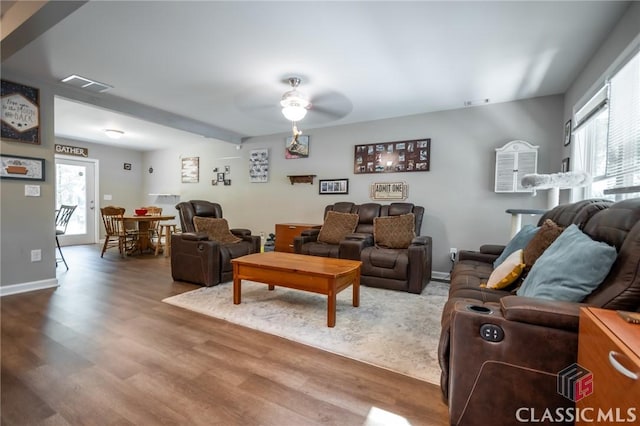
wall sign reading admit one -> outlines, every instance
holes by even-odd
[[[407,198],[408,186],[405,182],[390,182],[388,183],[375,183],[371,184],[370,197],[374,200],[404,200]]]

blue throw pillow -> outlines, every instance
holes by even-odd
[[[511,239],[499,257],[495,260],[493,264],[493,268],[495,269],[503,263],[506,258],[516,251],[520,249],[524,249],[538,231],[540,227],[535,227],[529,224],[522,227],[520,231]]]
[[[580,302],[603,282],[617,257],[617,252],[615,248],[605,243],[593,241],[590,237],[582,232],[577,226],[572,224],[548,247],[535,263],[517,293],[518,296],[534,297],[561,301]]]

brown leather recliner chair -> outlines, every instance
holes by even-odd
[[[192,201],[177,203],[176,208],[179,212],[182,230],[182,234],[174,234],[171,238],[171,264],[172,276],[174,280],[191,282],[207,286],[211,286],[234,279],[231,259],[249,254],[260,252],[260,237],[251,235],[251,231],[247,229],[230,229],[231,233],[243,240],[239,242],[230,244],[222,244],[216,241],[210,241],[206,232],[196,232],[193,220],[196,216],[202,217],[223,218],[222,208],[219,204],[201,200],[190,200]]]
[[[420,294],[426,285],[431,280],[432,268],[432,239],[428,236],[420,236],[424,208],[410,203],[393,203],[381,206],[379,217],[396,216],[413,213],[415,218],[415,230],[416,236],[406,248],[388,248],[377,246],[374,240],[373,218],[368,222],[359,226],[358,233],[349,236],[340,243],[340,257],[362,261],[361,276],[361,284],[369,286],[409,292],[411,293]]]

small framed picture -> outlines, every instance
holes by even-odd
[[[309,157],[309,135],[301,135],[296,138],[290,136],[286,138],[285,149],[285,159],[292,159],[305,158]]]
[[[222,182],[224,182],[224,186],[229,186],[231,185],[231,181],[230,179],[226,179]]]
[[[124,170],[132,170],[132,166],[131,163],[124,163]]]
[[[211,181],[211,185],[217,185],[218,183],[219,182],[215,179],[212,179]]]
[[[221,172],[217,173],[217,181],[220,182],[224,182],[225,178],[225,174]]]
[[[45,161],[44,159],[3,154],[0,154],[0,178],[5,179],[44,181],[45,179]]]
[[[572,120],[570,119],[565,123],[564,132],[564,146],[568,146],[571,142]]]
[[[334,179],[332,180],[319,180],[319,194],[325,195],[328,194],[348,194],[348,179]]]
[[[565,173],[570,171],[570,159],[571,158],[567,157],[562,160],[561,168],[561,172]]]

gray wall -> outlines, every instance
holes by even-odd
[[[18,155],[45,159],[45,182],[13,180],[0,180],[1,201],[0,206],[0,257],[1,261],[0,280],[1,285],[52,281],[55,285],[55,254],[53,249],[55,244],[54,212],[55,208],[54,175],[53,159],[54,155],[54,135],[53,94],[51,90],[27,79],[4,73],[1,78],[40,88],[40,97],[41,145],[1,141],[1,150],[3,154]],[[40,197],[24,197],[24,184],[36,184],[40,186]],[[30,251],[36,249],[42,249],[42,260],[38,262],[30,262]]]
[[[533,198],[530,194],[497,194],[493,192],[495,149],[514,139],[522,139],[539,146],[539,173],[559,172],[562,141],[562,95],[540,98],[349,125],[304,131],[310,136],[310,157],[305,159],[284,159],[285,134],[253,138],[245,142],[239,151],[231,144],[205,143],[145,154],[143,169],[154,167],[154,173],[144,175],[147,193],[164,192],[181,194],[181,200],[202,199],[219,202],[232,227],[246,227],[255,232],[274,232],[276,223],[289,222],[322,223],[324,206],[339,201],[370,202],[369,189],[373,182],[405,181],[409,187],[407,201],[426,208],[421,234],[432,236],[434,243],[434,271],[448,272],[451,265],[448,257],[449,247],[473,249],[484,243],[504,243],[509,240],[510,216],[504,212],[509,208],[544,208],[547,199],[543,191]],[[431,171],[425,172],[353,175],[354,146],[358,144],[404,140],[431,137]],[[270,156],[270,176],[268,183],[250,183],[248,174],[250,150],[268,148]],[[180,184],[180,157],[200,156],[200,183]],[[318,195],[318,179],[349,178],[349,195]],[[226,164],[231,168],[232,186],[211,185],[215,166],[222,170]],[[286,175],[317,174],[314,185],[304,184],[291,185]]]

